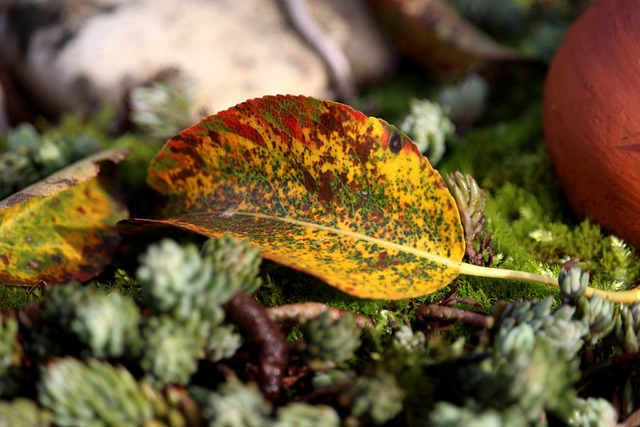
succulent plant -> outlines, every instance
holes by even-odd
[[[442,158],[446,150],[445,142],[447,138],[453,135],[454,129],[453,123],[449,120],[439,104],[426,100],[413,100],[411,103],[411,112],[403,121],[399,126],[403,131],[410,135],[422,153],[428,152],[427,156],[431,164],[435,166]]]
[[[450,191],[453,196],[459,211],[466,244],[466,254],[472,263],[479,265],[490,264],[493,254],[490,245],[490,240],[485,229],[485,223],[486,217],[485,212],[486,198],[484,190],[480,189],[476,181],[471,175],[455,172],[454,174],[450,174],[445,177],[445,182]],[[474,245],[478,245],[478,250]]]
[[[623,348],[626,353],[637,353],[640,347],[639,339],[640,335],[640,303],[635,303],[630,306],[623,306],[619,307],[619,314],[615,326],[615,333],[619,342],[623,343]]]
[[[296,402],[283,406],[277,410],[276,417],[273,427],[313,427],[317,426],[330,427],[336,427],[340,426],[340,417],[332,407],[324,405],[314,405]]]
[[[6,375],[9,367],[16,363],[16,361],[19,357],[19,343],[17,338],[18,328],[18,321],[14,316],[10,316],[0,322],[0,377]]]
[[[201,390],[195,392],[201,404],[203,417],[207,422],[209,427],[233,427],[237,426],[256,427],[264,427],[270,424],[269,415],[271,411],[271,405],[267,402],[254,384],[244,384],[235,379],[223,385],[214,392]]]
[[[40,178],[40,174],[36,170],[35,166],[27,156],[15,152],[10,151],[0,154],[0,200],[20,190],[24,187],[25,182],[34,183]]]
[[[483,77],[475,73],[471,73],[457,83],[447,86],[440,90],[437,98],[438,102],[451,120],[455,125],[458,132],[462,134],[479,118],[481,117],[484,112],[489,92],[489,84]]]
[[[498,427],[521,426],[535,425],[528,422],[527,418],[516,409],[509,409],[502,411],[494,409],[482,409],[476,403],[471,402],[464,406],[460,407],[447,402],[439,402],[435,407],[431,414],[428,425],[435,427]]]
[[[19,341],[18,332],[18,322],[15,316],[8,316],[0,321],[0,396],[5,397],[13,395],[19,388],[18,381],[14,374],[18,371],[18,367],[22,353],[22,348]]]
[[[573,409],[571,415],[567,421],[568,427],[615,427],[619,425],[617,422],[618,418],[616,411],[608,401],[600,398],[589,398],[585,399],[576,399],[573,405]]]
[[[139,341],[139,332],[138,325],[140,317],[139,309],[131,299],[125,297],[118,293],[104,294],[95,292],[81,305],[76,306],[75,314],[70,323],[71,329],[81,342],[86,345],[93,355],[98,358],[119,357],[124,355],[125,351]]]
[[[86,287],[74,282],[63,285],[58,285],[52,288],[33,327],[28,331],[29,337],[27,351],[45,359],[52,356],[72,353],[84,347],[95,357],[122,357],[129,348],[136,346],[139,341],[138,328],[140,314],[139,309],[132,300],[117,293],[106,294],[92,287]]]
[[[143,255],[138,279],[142,288],[138,302],[116,292],[106,293],[97,286],[73,283],[51,287],[45,300],[16,313],[6,313],[0,326],[0,396],[15,400],[0,402],[0,427],[4,418],[16,425],[61,425],[227,426],[384,425],[486,426],[539,425],[545,416],[570,425],[616,425],[618,415],[608,401],[591,398],[587,387],[577,396],[580,363],[588,365],[605,351],[620,357],[611,364],[630,363],[625,353],[637,353],[640,328],[640,303],[622,307],[596,297],[587,298],[579,292],[589,276],[574,267],[559,277],[567,296],[555,311],[553,298],[497,304],[485,325],[479,343],[462,336],[451,342],[439,334],[428,336],[397,319],[390,326],[368,330],[364,335],[350,314],[334,319],[329,311],[299,325],[302,338],[292,356],[283,342],[256,358],[258,375],[234,369],[242,339],[235,329],[244,331],[247,342],[256,345],[267,336],[247,334],[245,319],[259,319],[260,305],[239,314],[229,307],[245,307],[256,301],[242,291],[256,289],[258,261],[254,248],[230,238],[208,242],[200,253],[195,246],[166,241],[152,247]],[[628,378],[616,379],[622,418],[627,417],[637,405],[636,374],[631,370]],[[24,376],[36,379],[34,402],[20,397]],[[274,393],[263,387],[262,365],[280,373],[268,377]],[[582,380],[599,381],[606,364],[600,364]],[[225,381],[204,379],[213,366],[225,374]],[[288,400],[306,391],[314,398],[304,403]],[[237,377],[257,379],[257,384],[241,382]],[[352,359],[357,350],[368,362]],[[200,291],[196,295],[188,288],[193,284]],[[602,345],[601,339],[613,336]]]
[[[352,382],[355,378],[355,372],[351,371],[347,371],[339,369],[330,369],[326,370],[320,371],[315,372],[312,380],[312,384],[314,388],[318,388],[328,386],[334,384],[346,382]]]
[[[32,400],[23,397],[8,401],[0,401],[0,427],[21,427],[50,426],[52,419],[52,414],[48,411],[41,408]]]
[[[424,334],[420,332],[414,332],[410,326],[406,325],[402,325],[394,332],[392,344],[395,347],[404,349],[410,351],[415,349],[424,348],[426,342],[426,338]]]
[[[569,360],[573,359],[584,344],[584,339],[588,333],[588,329],[584,322],[574,318],[575,316],[576,308],[568,305],[564,305],[559,308],[550,316],[544,319],[543,323],[537,333],[538,336],[546,340],[556,348]]]
[[[392,419],[402,411],[405,392],[399,387],[394,377],[387,373],[381,372],[369,377],[362,377],[356,383],[353,390],[354,399],[351,412],[354,416],[369,419],[377,425],[381,425]]]
[[[144,85],[134,88],[131,94],[131,120],[144,131],[153,137],[161,139],[169,138],[190,125],[197,119],[191,110],[193,102],[193,82],[178,73],[168,73],[164,77],[148,85]]]
[[[613,330],[616,324],[616,307],[614,303],[597,295],[594,295],[589,298],[583,297],[578,300],[578,307],[583,317],[582,319],[588,327],[588,338],[591,344],[595,344],[598,340],[607,335]]]
[[[212,362],[216,362],[223,359],[231,357],[239,349],[242,344],[242,338],[235,330],[233,326],[229,325],[220,325],[213,329],[207,339],[204,349],[207,359]]]
[[[0,200],[68,165],[90,154],[99,150],[100,146],[97,141],[86,133],[80,133],[69,135],[60,134],[53,131],[40,135],[34,126],[28,123],[21,123],[7,137],[8,146],[6,152],[0,154]]]
[[[86,363],[74,358],[62,358],[44,368],[41,381],[37,385],[39,401],[53,416],[53,422],[58,426],[99,425],[139,425],[153,417],[152,406],[139,385],[129,371],[122,367],[116,367],[106,362],[90,359]]]
[[[181,387],[169,386],[159,389],[155,388],[147,382],[143,381],[140,384],[141,389],[152,406],[154,416],[153,420],[145,423],[144,427],[171,427],[175,426],[186,427],[199,427],[203,425],[203,421],[200,408],[194,398],[187,389]]]
[[[569,404],[575,393],[572,387],[580,376],[578,357],[558,357],[558,350],[551,341],[536,333],[534,327],[527,323],[522,323],[508,329],[502,329],[496,338],[494,351],[490,358],[485,359],[476,367],[470,367],[460,372],[464,387],[468,390],[483,409],[493,409],[504,410],[509,408],[516,409],[530,422],[534,422],[543,411],[562,412]]]
[[[573,267],[566,270],[561,271],[558,279],[562,299],[566,302],[576,302],[580,296],[584,295],[589,283],[589,272],[584,272],[578,267]]]
[[[214,307],[209,314],[212,321],[219,322],[224,317],[220,305],[223,301],[208,299],[207,293],[213,285],[214,273],[212,264],[204,261],[195,245],[187,245],[183,247],[172,240],[164,240],[158,244],[151,245],[140,258],[141,264],[137,271],[137,277],[141,283],[142,303],[156,314],[168,314],[185,321],[195,313],[206,311],[208,307]]]
[[[553,302],[553,297],[548,297],[541,301],[525,301],[509,303],[499,312],[499,318],[495,321],[506,331],[520,324],[528,324],[532,327],[534,331],[540,328],[544,322],[551,314],[551,310]]]
[[[204,245],[202,251],[204,256],[213,263],[216,274],[225,276],[227,280],[230,284],[227,291],[222,293],[218,298],[224,302],[230,298],[236,292],[240,291],[251,294],[257,290],[261,283],[260,278],[258,277],[261,260],[258,247],[250,246],[249,241],[237,239],[226,235],[221,238],[208,240]]]
[[[149,247],[146,253],[141,256],[141,265],[136,274],[142,285],[142,302],[156,314],[165,313],[187,322],[198,324],[208,321],[210,326],[220,323],[224,317],[222,306],[238,291],[255,291],[261,283],[257,276],[260,260],[256,248],[249,247],[247,243],[229,237],[208,241],[200,254],[195,245],[181,246],[171,240],[165,240]],[[209,333],[206,326],[203,335]]]
[[[71,282],[67,284],[55,286],[49,289],[46,301],[41,307],[36,318],[31,326],[26,332],[24,347],[27,352],[38,360],[47,360],[54,356],[72,353],[80,348],[78,337],[74,334],[71,326],[76,316],[78,307],[82,307],[88,300],[92,291],[76,282]]]
[[[356,326],[353,317],[345,315],[333,321],[329,312],[325,312],[314,319],[301,325],[301,330],[305,339],[306,343],[305,355],[311,362],[313,366],[324,369],[351,358],[360,343],[360,331]]]
[[[145,373],[145,377],[153,384],[160,387],[169,384],[187,384],[191,376],[197,370],[197,358],[202,350],[200,338],[184,328],[184,326],[167,315],[150,317],[146,320],[142,330],[143,344],[137,357],[138,363]]]

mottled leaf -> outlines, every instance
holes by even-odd
[[[99,273],[109,261],[119,241],[115,223],[128,215],[128,211],[118,199],[111,177],[111,165],[122,160],[127,152],[121,149],[101,152],[68,167],[0,202],[0,283],[19,285],[31,285],[62,282],[75,279],[87,280]]]
[[[249,240],[260,248],[264,257],[307,272],[352,295],[369,298],[396,299],[428,294],[448,284],[459,272],[459,265],[465,250],[463,234],[455,203],[438,172],[433,169],[406,135],[382,120],[369,117],[345,105],[301,96],[270,96],[243,103],[206,119],[169,140],[150,165],[148,183],[166,198],[165,220],[137,220],[176,226],[210,236],[220,236],[226,233]]]

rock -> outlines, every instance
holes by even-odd
[[[5,5],[0,18],[0,47],[11,70],[44,111],[54,115],[68,110],[87,114],[105,103],[120,103],[127,88],[146,82],[168,69],[176,69],[195,84],[194,111],[206,110],[210,114],[250,98],[277,93],[303,94],[324,98],[333,98],[329,76],[322,59],[292,28],[277,0],[187,0],[180,2],[169,0],[97,0],[82,2],[74,0],[29,1],[14,0]],[[370,80],[384,73],[392,61],[392,53],[378,34],[361,1],[313,0],[314,13],[337,43],[345,47],[359,80]]]

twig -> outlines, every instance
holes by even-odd
[[[447,319],[458,320],[471,325],[481,328],[491,328],[494,322],[494,317],[481,314],[476,312],[438,305],[421,305],[418,309],[416,314],[426,317],[441,319]]]
[[[333,307],[328,306],[325,304],[313,302],[297,303],[284,305],[267,309],[267,314],[272,321],[280,323],[291,320],[297,322],[307,321],[316,317],[325,312],[329,312],[331,319],[335,320],[347,314],[351,315],[356,320],[356,325],[360,328],[375,328],[375,323],[369,317],[362,315],[353,313]]]
[[[320,56],[325,63],[339,99],[346,103],[351,103],[355,97],[355,86],[349,61],[342,49],[327,35],[325,30],[320,26],[309,10],[307,0],[281,0],[283,8],[287,15],[293,27]]]
[[[259,349],[258,359],[259,363],[258,383],[263,393],[270,401],[276,401],[280,396],[282,388],[282,380],[288,359],[288,354],[286,344],[286,338],[280,329],[269,317],[265,309],[246,293],[238,292],[224,306],[227,317],[242,330],[249,334]]]

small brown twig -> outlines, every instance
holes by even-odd
[[[455,284],[451,290],[442,298],[435,304],[437,305],[450,307],[460,303],[465,304],[476,307],[481,307],[482,305],[476,301],[468,298],[462,297],[455,297],[459,288],[459,284]]]
[[[418,308],[416,315],[431,318],[452,320],[456,320],[481,328],[491,328],[494,322],[493,317],[472,311],[459,309],[440,305],[423,305]]]
[[[328,312],[333,321],[347,314],[352,316],[356,322],[356,325],[360,328],[375,328],[375,323],[369,317],[359,314],[351,313],[347,311],[326,305],[326,304],[314,302],[308,302],[306,303],[297,303],[284,305],[267,309],[267,314],[271,320],[278,323],[282,323],[288,321],[293,321],[298,323],[310,320],[315,318],[324,312]]]
[[[318,54],[324,62],[338,98],[342,102],[349,103],[353,102],[356,94],[356,88],[349,60],[343,50],[327,33],[317,21],[310,10],[306,0],[281,0],[281,4],[291,23],[294,28],[301,36]]]
[[[249,335],[259,348],[258,360],[259,364],[258,381],[260,389],[269,400],[276,401],[280,396],[282,388],[282,380],[288,360],[288,355],[285,336],[278,326],[271,320],[265,309],[250,296],[239,291],[223,306],[228,319]]]

